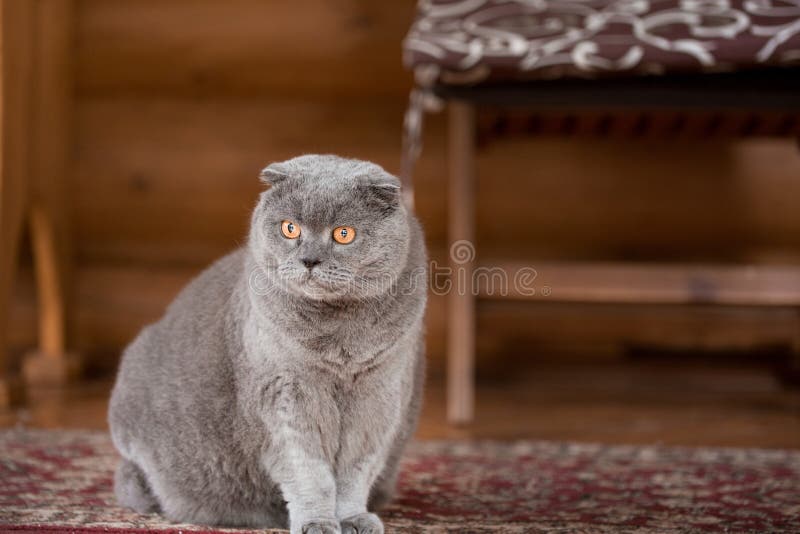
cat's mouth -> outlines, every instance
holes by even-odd
[[[332,280],[327,277],[313,270],[304,274],[297,285],[305,294],[314,298],[322,298],[341,295],[347,292],[347,285],[336,280]]]
[[[294,266],[288,266],[277,269],[282,283],[286,289],[296,294],[311,298],[315,300],[324,300],[332,298],[339,298],[353,291],[354,278],[349,271],[338,268],[321,269],[317,267],[311,270],[299,269]]]

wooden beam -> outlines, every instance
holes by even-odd
[[[84,0],[78,3],[78,25],[81,35],[76,52],[78,90],[83,95],[137,94],[187,96],[255,96],[259,98],[278,98],[289,95],[301,95],[306,101],[328,96],[365,98],[380,95],[401,101],[408,93],[413,78],[400,62],[400,44],[414,16],[414,1],[376,2],[364,1],[333,3],[326,0],[305,0],[301,3],[257,0],[203,0],[156,2],[121,0]],[[291,41],[290,50],[283,47]]]
[[[78,374],[80,363],[76,355],[67,353],[68,337],[67,311],[71,286],[71,263],[69,197],[71,124],[71,116],[73,89],[73,4],[71,0],[37,0],[35,50],[36,79],[32,114],[33,140],[30,157],[33,182],[32,207],[29,214],[39,301],[39,349],[25,359],[23,368],[26,380],[32,383],[62,383]]]
[[[518,262],[483,260],[473,275],[476,291],[482,298],[528,300],[560,302],[641,304],[712,304],[746,306],[800,306],[800,266],[730,266],[714,265],[609,263],[587,262]]]
[[[21,400],[23,391],[18,373],[19,363],[12,359],[7,349],[9,308],[17,266],[20,235],[28,201],[30,170],[29,166],[31,93],[34,77],[32,31],[34,27],[35,7],[33,2],[10,0],[0,0],[0,409],[7,408]]]

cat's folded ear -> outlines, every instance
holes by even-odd
[[[290,174],[287,168],[281,163],[273,163],[264,168],[259,175],[259,180],[270,188],[290,177]]]
[[[358,187],[359,192],[364,198],[373,203],[382,211],[390,212],[399,207],[401,198],[400,191],[401,187],[399,181],[393,176],[387,173],[382,173],[378,176],[365,176],[360,179]]]

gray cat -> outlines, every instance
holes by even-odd
[[[253,210],[248,245],[215,262],[180,293],[160,321],[145,328],[125,351],[110,402],[109,421],[114,444],[123,458],[115,474],[115,492],[120,502],[140,512],[159,512],[173,521],[225,526],[290,527],[293,533],[381,533],[384,525],[372,511],[392,496],[401,452],[416,426],[424,374],[423,319],[426,297],[426,257],[420,225],[401,203],[398,180],[375,164],[331,156],[308,155],[268,166],[261,174],[268,187]]]

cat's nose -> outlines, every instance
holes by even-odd
[[[310,270],[315,266],[322,262],[321,261],[321,260],[317,258],[313,258],[305,257],[300,259],[301,263],[308,269]]]

